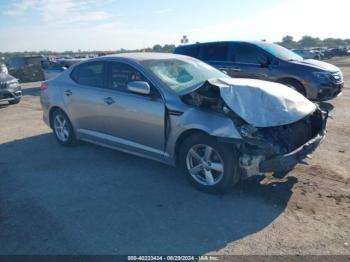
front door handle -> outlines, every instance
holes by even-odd
[[[70,90],[65,90],[65,95],[67,96],[71,96],[72,95],[72,91]]]
[[[230,70],[237,72],[240,72],[242,70],[238,67],[235,67]]]
[[[112,97],[108,97],[103,99],[106,104],[110,105],[116,102],[114,100]]]

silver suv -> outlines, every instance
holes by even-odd
[[[0,72],[0,102],[7,101],[10,105],[17,104],[20,102],[22,95],[22,90],[20,84],[17,79],[10,75],[4,72]]]
[[[216,69],[194,58],[171,54],[136,53],[101,57],[82,62],[73,66],[54,79],[41,83],[41,100],[44,120],[53,130],[58,142],[65,146],[75,145],[78,139],[152,159],[174,166],[178,165],[193,185],[203,191],[215,193],[227,191],[242,178],[270,171],[279,172],[290,169],[316,148],[324,136],[327,114],[299,93],[281,84],[250,79],[233,79]]]

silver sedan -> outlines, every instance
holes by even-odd
[[[174,166],[179,166],[192,184],[198,189],[212,193],[225,192],[237,184],[240,179],[265,172],[280,172],[289,170],[316,148],[324,136],[327,114],[300,94],[281,84],[249,79],[233,79],[214,68],[194,58],[171,54],[143,53],[135,53],[108,56],[87,60],[71,67],[56,78],[42,83],[41,88],[41,100],[44,121],[51,127],[58,142],[65,146],[71,146],[82,140],[162,162]]]

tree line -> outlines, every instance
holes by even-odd
[[[300,48],[321,47],[345,47],[350,46],[350,39],[330,38],[321,39],[317,37],[313,37],[308,35],[303,36],[300,40],[296,41],[295,41],[293,37],[289,35],[287,35],[282,38],[282,41],[277,43],[287,48]]]
[[[8,58],[6,57],[17,56],[33,56],[37,55],[52,56],[60,55],[67,56],[72,56],[82,54],[80,55],[99,54],[114,54],[118,53],[139,52],[153,52],[172,53],[174,50],[176,46],[172,44],[166,44],[162,46],[162,45],[157,44],[153,46],[154,47],[139,49],[124,49],[104,51],[97,50],[87,51],[83,51],[79,50],[78,52],[70,51],[57,52],[48,50],[34,51],[12,52],[0,52],[0,58],[3,57]]]

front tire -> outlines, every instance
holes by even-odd
[[[53,113],[52,116],[52,124],[53,132],[58,142],[64,146],[72,146],[76,145],[77,141],[74,131],[74,130],[70,121],[66,114],[61,110],[56,109]]]
[[[224,193],[233,188],[234,185],[238,183],[240,176],[237,153],[232,145],[220,143],[214,138],[204,134],[197,133],[190,136],[184,140],[180,148],[179,155],[179,162],[181,170],[186,176],[190,183],[196,188],[202,191],[210,193]]]

